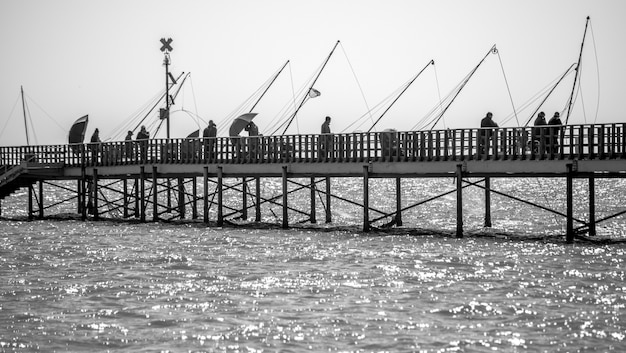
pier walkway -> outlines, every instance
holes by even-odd
[[[205,220],[208,220],[207,204],[215,195],[218,199],[218,223],[223,221],[223,178],[257,179],[257,190],[255,208],[259,208],[258,184],[263,177],[283,178],[283,226],[288,227],[288,180],[292,178],[311,178],[310,189],[314,202],[315,178],[346,177],[363,178],[363,230],[369,230],[368,178],[392,178],[449,177],[457,179],[457,235],[462,236],[462,200],[463,178],[483,177],[488,197],[490,177],[559,177],[568,179],[567,238],[572,238],[575,232],[573,225],[571,179],[576,178],[589,178],[591,187],[593,178],[621,178],[626,176],[626,123],[607,124],[485,129],[455,129],[423,131],[271,136],[249,137],[223,137],[208,139],[155,139],[139,141],[118,141],[92,144],[0,147],[0,198],[4,199],[20,188],[29,187],[29,216],[43,216],[42,183],[55,180],[77,180],[78,210],[86,217],[88,204],[96,204],[94,218],[98,218],[99,180],[116,180],[124,183],[123,200],[124,216],[128,216],[127,205],[137,204],[132,215],[145,221],[148,206],[153,205],[153,220],[160,220],[162,203],[157,198],[157,187],[166,188],[169,197],[172,190],[178,192],[180,207],[167,207],[167,213],[177,208],[181,219],[185,216],[186,197],[190,197],[195,208],[198,201],[204,202]],[[195,180],[198,176],[204,178],[204,195],[197,195]],[[216,194],[209,195],[207,185],[214,178],[218,178]],[[193,191],[184,190],[185,178],[194,178]],[[134,194],[126,191],[126,180],[135,180]],[[582,225],[591,233],[595,222],[591,217]],[[241,188],[245,199],[256,196],[246,189],[245,182]],[[170,180],[178,180],[184,189],[170,187]],[[149,196],[145,194],[145,182],[151,181]],[[402,211],[400,206],[393,214],[400,221]],[[329,202],[331,194],[327,183],[326,197]],[[314,205],[309,216],[315,221]],[[39,182],[39,198],[34,185]],[[159,184],[158,179],[168,181]]]

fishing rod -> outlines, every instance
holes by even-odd
[[[580,49],[578,61],[576,67],[576,73],[574,78],[574,82],[569,100],[568,107],[567,116],[566,114],[565,124],[567,124],[571,111],[572,103],[577,81],[579,74],[579,70],[582,58],[583,49],[587,31],[588,25],[590,21],[590,17],[588,16],[587,15],[586,21],[585,28],[581,45],[581,49]]]
[[[288,123],[284,130],[282,134],[284,135],[291,124],[295,118],[298,112],[304,104],[306,102],[307,98],[312,91],[315,84],[331,57],[337,47],[340,43],[339,39],[334,46],[330,53],[324,62],[320,70],[307,91],[298,107],[289,119]],[[278,129],[271,134],[275,134]]]
[[[21,98],[22,102],[23,114],[25,130],[26,139],[27,145],[30,145],[29,139],[28,128],[27,120],[26,107],[24,97],[24,93],[23,86],[20,86],[21,92]]]
[[[485,61],[489,54],[493,53],[497,55],[498,51],[495,44],[494,44],[483,58],[473,70],[469,74],[463,82],[458,90],[454,96],[445,108],[439,115],[432,126],[431,126],[430,130],[433,130],[436,125],[457,97],[473,75],[484,61]]]
[[[525,124],[524,126],[528,126],[528,125],[532,119],[539,110],[541,107],[553,92],[556,88],[562,81],[571,71],[572,69],[576,64],[577,63],[573,63],[559,79],[546,96],[541,102],[537,108],[530,116],[528,120]]]
[[[266,88],[263,92],[258,99],[250,109],[249,113],[251,113],[259,102],[260,102],[263,97],[267,92],[272,85],[290,61],[288,59],[286,62],[281,68],[278,72],[273,78]]]
[[[419,76],[424,72],[426,68],[431,65],[435,65],[434,60],[430,60],[418,74],[412,79],[398,95],[393,101],[381,115],[367,131],[369,133],[382,118],[396,102],[404,93]]]

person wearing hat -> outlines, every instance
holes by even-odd
[[[129,129],[125,138],[125,153],[127,160],[131,160],[133,156],[133,151],[132,138],[133,132],[130,130]]]
[[[559,153],[559,143],[561,131],[563,129],[562,124],[560,117],[560,113],[558,111],[554,113],[553,117],[549,120],[547,124],[554,126],[550,128],[550,137],[549,135],[550,142],[548,148],[548,153]]]

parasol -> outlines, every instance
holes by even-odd
[[[235,137],[239,136],[239,133],[244,130],[244,129],[252,120],[257,114],[258,113],[247,113],[241,115],[234,119],[234,120],[230,127],[229,132],[229,136],[231,137]]]
[[[88,114],[75,121],[71,128],[69,132],[68,140],[69,144],[81,143],[83,142],[86,129],[88,122]]]

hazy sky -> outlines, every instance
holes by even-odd
[[[172,108],[172,137],[182,137],[204,125],[192,116],[215,120],[225,136],[233,112],[289,59],[290,63],[254,111],[262,134],[270,134],[270,126],[284,115],[283,107],[303,99],[293,94],[308,83],[339,39],[340,43],[314,87],[322,94],[306,102],[287,133],[319,133],[325,115],[333,116],[332,131],[366,130],[381,114],[380,110],[360,126],[350,125],[412,78],[431,60],[436,61],[415,82],[381,120],[376,129],[411,130],[455,88],[495,44],[499,53],[489,55],[435,128],[476,127],[488,110],[502,127],[524,125],[539,102],[530,103],[525,111],[521,108],[564,73],[578,59],[587,16],[592,17],[583,53],[581,87],[569,123],[623,122],[626,51],[626,0],[534,0],[516,1],[320,0],[310,1],[282,0],[172,1],[90,0],[1,0],[0,5],[0,30],[3,48],[0,75],[0,145],[22,145],[26,143],[19,90],[23,85],[33,126],[30,143],[64,144],[71,124],[82,115],[89,114],[90,120],[86,140],[97,126],[103,139],[122,139],[129,123],[136,121],[135,115],[164,88],[164,67],[159,38],[172,37],[171,70],[175,77],[182,72],[192,73]],[[542,108],[549,116],[564,109],[573,84],[573,74],[568,76]],[[159,118],[155,112],[143,123],[152,125]],[[514,118],[511,97],[518,115]]]

